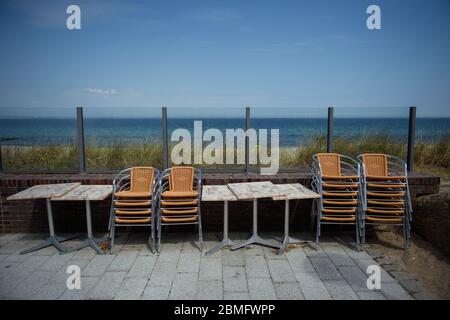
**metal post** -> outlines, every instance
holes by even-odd
[[[248,135],[246,135],[245,142],[245,172],[248,173],[249,173],[250,168],[249,167],[249,139]],[[250,107],[246,107],[246,120],[245,125],[246,133],[250,128]]]
[[[165,170],[169,167],[168,154],[168,137],[167,118],[167,107],[162,107],[162,131],[163,151],[163,166]]]
[[[2,157],[2,146],[0,141],[0,172],[3,172],[3,168]]]
[[[84,126],[83,109],[82,107],[78,107],[76,108],[77,112],[77,131],[78,143],[79,165],[79,172],[81,173],[85,173],[85,154],[84,133]]]
[[[416,107],[412,106],[414,107],[410,107],[409,114],[409,121],[408,136],[407,157],[407,168],[409,172],[413,172],[414,162],[414,149],[415,139],[416,117]]]
[[[334,109],[333,107],[329,107],[328,110],[328,117],[327,136],[327,152],[329,153],[333,152],[333,127],[334,113]]]

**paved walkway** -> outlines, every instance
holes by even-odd
[[[43,235],[13,234],[0,234],[0,299],[413,299],[399,283],[382,269],[380,290],[369,290],[366,285],[366,266],[378,264],[365,252],[356,252],[336,242],[322,242],[316,251],[309,248],[292,248],[283,256],[278,256],[275,250],[258,246],[234,251],[226,249],[209,257],[202,256],[194,242],[193,234],[169,234],[164,240],[160,254],[152,255],[145,245],[145,235],[121,233],[117,240],[114,254],[98,255],[90,248],[61,256],[51,247],[25,255],[20,255],[19,251],[38,243]],[[66,271],[69,265],[78,265],[81,269],[81,290],[67,290],[66,281],[69,275]],[[204,252],[217,243],[216,234],[207,234],[205,238]],[[245,234],[231,234],[235,238],[245,238]]]

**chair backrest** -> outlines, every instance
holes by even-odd
[[[340,176],[341,174],[340,154],[331,153],[320,153],[316,155],[321,167],[322,175],[327,176]]]
[[[180,166],[178,167],[173,167],[170,169],[169,182],[169,187],[170,191],[193,191],[194,173],[194,167]]]
[[[131,184],[130,191],[135,192],[147,192],[152,190],[154,181],[154,177],[155,171],[153,167],[132,167],[131,170]]]
[[[387,176],[388,174],[388,169],[387,158],[385,154],[363,154],[362,157],[365,169],[367,175],[372,176]]]

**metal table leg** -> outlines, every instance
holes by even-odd
[[[289,201],[287,198],[285,201],[285,207],[284,234],[280,248],[279,253],[279,255],[283,255],[286,249],[289,244],[296,244],[300,243],[308,245],[313,249],[316,250],[316,248],[310,244],[313,242],[311,241],[300,239],[293,238],[289,236]],[[314,201],[313,199],[312,208],[313,208],[315,199]]]
[[[213,248],[209,250],[205,253],[205,256],[209,256],[223,248],[227,246],[232,246],[235,244],[230,238],[229,240],[228,231],[228,201],[224,200],[224,215],[223,240],[217,245]]]
[[[78,237],[78,235],[66,238],[62,238],[55,235],[53,217],[51,204],[50,199],[46,199],[47,212],[50,236],[42,243],[33,247],[20,252],[20,254],[24,254],[36,251],[44,248],[50,246],[54,246],[60,253],[64,253],[68,250],[60,243],[67,240],[73,239]]]
[[[231,250],[236,250],[247,246],[253,244],[257,244],[269,247],[278,248],[279,250],[280,246],[280,245],[271,240],[268,240],[261,237],[258,234],[257,224],[258,220],[257,199],[253,199],[253,233],[251,237],[245,241],[241,243],[235,245],[231,247]]]
[[[99,254],[103,254],[106,252],[96,244],[101,243],[107,241],[110,237],[106,237],[102,239],[95,238],[93,234],[92,227],[91,210],[90,201],[86,199],[86,210],[87,232],[87,238],[78,246],[70,249],[65,252],[67,253],[79,250],[86,247],[90,247],[94,250]]]

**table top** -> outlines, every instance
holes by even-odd
[[[59,184],[48,184],[36,185],[20,192],[11,196],[6,199],[8,200],[22,200],[37,199],[46,198],[59,197],[74,189],[80,185],[80,183],[63,183]]]
[[[279,200],[302,199],[311,199],[320,198],[320,195],[316,193],[308,188],[298,183],[294,183],[296,184],[275,184],[275,185],[278,190],[284,194],[283,196],[279,196],[271,198],[274,200]]]
[[[98,201],[103,200],[109,196],[112,192],[112,185],[81,185],[60,197],[57,197],[50,199],[56,201],[84,201],[82,200]]]
[[[235,201],[238,199],[237,198],[229,188],[225,185],[203,185],[202,188],[202,201]]]
[[[258,182],[236,183],[231,183],[227,185],[236,196],[239,200],[243,200],[263,198],[270,198],[284,195],[274,184],[269,181],[265,181],[263,182]]]

